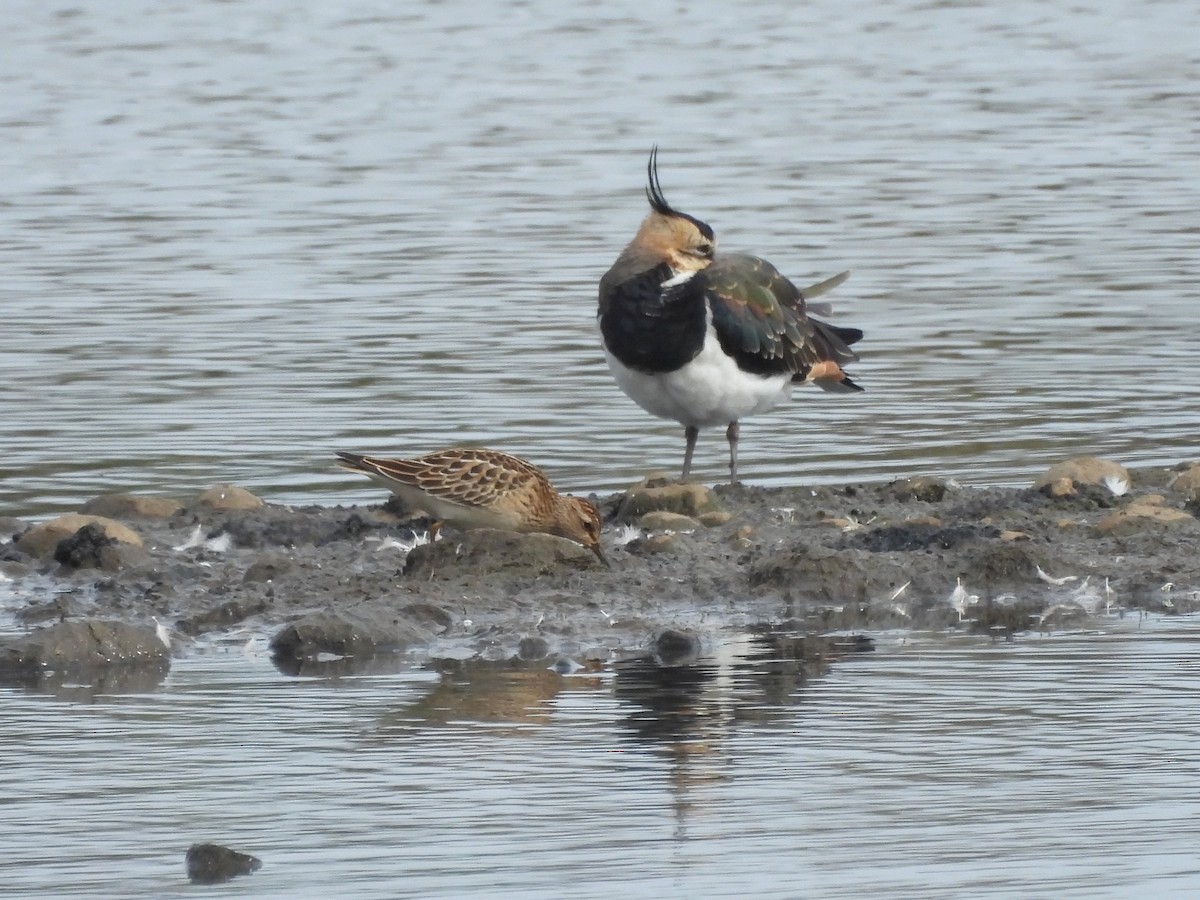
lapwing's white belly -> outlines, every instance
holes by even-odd
[[[702,350],[694,359],[679,369],[669,373],[649,374],[628,368],[604,348],[607,362],[620,388],[643,409],[655,416],[676,421],[687,427],[702,428],[727,425],[735,420],[767,411],[791,397],[791,374],[761,376],[741,371],[735,361],[724,353],[710,324]]]

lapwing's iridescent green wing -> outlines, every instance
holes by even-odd
[[[798,289],[767,261],[747,254],[719,254],[702,274],[713,313],[713,324],[724,347],[751,357],[785,362],[792,373],[803,374],[819,357],[814,341],[816,330],[805,314],[803,297]]]

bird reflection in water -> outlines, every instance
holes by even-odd
[[[519,657],[500,661],[477,659],[435,659],[430,664],[439,674],[439,680],[431,691],[388,717],[395,726],[444,726],[452,723],[471,722],[500,726],[499,732],[526,733],[530,725],[546,725],[552,720],[555,709],[553,701],[559,694],[570,691],[594,691],[600,686],[600,677],[588,674],[599,669],[599,663],[587,665],[569,677],[550,667],[546,658],[524,659]]]
[[[672,793],[676,825],[675,838],[686,838],[689,818],[703,809],[703,788],[732,779],[729,740],[739,728],[771,725],[792,717],[789,710],[803,701],[805,683],[826,673],[832,660],[845,653],[873,649],[869,639],[857,637],[832,639],[763,630],[739,635],[704,655],[684,652],[685,645],[674,632],[660,636],[651,655],[616,663],[615,695],[629,710],[625,721],[630,738],[664,757],[670,764],[668,779]]]

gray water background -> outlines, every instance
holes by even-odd
[[[673,679],[623,669],[571,677],[535,672],[444,683],[427,669],[306,680],[281,676],[258,651],[233,643],[184,656],[158,690],[121,694],[80,682],[45,695],[0,687],[4,795],[0,874],[5,896],[24,897],[585,897],[1187,897],[1199,890],[1200,726],[1194,702],[1200,632],[1195,620],[1110,619],[1102,633],[1025,637],[1014,643],[920,635],[881,635],[875,652],[844,657],[810,680],[791,679],[756,655],[748,638],[733,640],[695,672]],[[201,840],[217,840],[262,857],[262,871],[223,887],[190,889],[183,874],[183,850]]]
[[[219,481],[243,484],[275,501],[328,503],[378,498],[377,488],[329,466],[334,448],[413,454],[468,441],[528,455],[566,489],[608,491],[681,463],[681,429],[644,413],[614,387],[598,348],[594,324],[596,282],[642,219],[645,157],[658,143],[663,184],[674,205],[710,221],[725,247],[757,251],[804,285],[846,268],[853,277],[834,293],[839,321],[866,330],[856,375],[868,393],[850,399],[805,389],[788,407],[744,423],[743,478],[754,483],[842,482],[935,472],[969,483],[1019,484],[1067,455],[1093,452],[1138,465],[1194,458],[1200,375],[1195,306],[1200,197],[1200,9],[1190,2],[804,3],[436,3],[134,2],[58,5],[10,0],[0,10],[0,506],[8,514],[43,516],[113,489],[188,495]],[[698,476],[715,481],[727,475],[723,435],[702,437]]]
[[[221,480],[245,485],[280,503],[378,500],[378,489],[327,467],[333,448],[413,453],[466,441],[526,454],[569,490],[614,490],[681,459],[679,429],[646,416],[612,386],[594,338],[594,285],[643,216],[643,162],[655,142],[668,198],[714,225],[724,245],[764,254],[802,284],[850,267],[854,275],[835,295],[840,321],[867,331],[856,375],[869,392],[850,401],[810,392],[743,427],[742,477],[756,483],[840,482],[933,472],[971,483],[1020,484],[1063,456],[1092,451],[1136,465],[1195,458],[1200,366],[1194,322],[1200,199],[1200,9],[1190,2],[845,3],[448,3],[120,2],[60,5],[8,0],[0,19],[0,513],[42,517],[116,488],[186,495]],[[503,694],[512,678],[479,677],[449,693],[483,692],[479,705],[450,703],[420,658],[391,672],[311,680],[281,676],[261,654],[263,634],[187,651],[161,685],[68,684],[49,694],[0,687],[0,894],[35,897],[191,897],[181,855],[192,840],[216,839],[264,857],[263,871],[205,896],[889,896],[1193,896],[1199,888],[1195,621],[1121,619],[1092,634],[1021,637],[1016,643],[880,634],[876,653],[842,659],[813,681],[765,691],[774,670],[731,636],[692,693],[641,684],[619,668]],[[723,439],[703,437],[697,473],[710,482],[725,475]],[[6,609],[25,600],[1,584]]]

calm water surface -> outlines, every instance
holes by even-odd
[[[645,416],[612,385],[594,338],[595,283],[643,216],[643,162],[656,142],[668,198],[713,225],[726,247],[759,251],[803,284],[849,267],[855,274],[835,295],[841,321],[867,330],[856,375],[869,393],[847,401],[813,392],[743,427],[742,476],[757,483],[844,481],[936,472],[970,483],[1020,483],[1066,455],[1090,451],[1145,465],[1195,457],[1200,368],[1195,326],[1200,196],[1200,7],[1192,2],[741,2],[692,8],[672,3],[437,3],[127,0],[71,6],[8,0],[0,19],[0,514],[44,516],[115,488],[187,495],[221,480],[241,483],[278,502],[363,502],[379,491],[328,466],[333,448],[412,453],[469,441],[526,454],[571,490],[613,490],[682,458],[678,427]],[[448,682],[418,661],[390,673],[291,679],[237,645],[192,649],[161,684],[64,685],[55,694],[0,688],[0,893],[22,896],[165,897],[183,895],[182,852],[194,840],[216,839],[264,857],[263,871],[206,896],[1029,896],[1193,896],[1199,891],[1195,621],[1183,619],[1000,644],[882,635],[876,653],[843,658],[805,682],[734,637],[707,666],[671,677],[621,665],[583,676],[481,673]],[[724,477],[723,438],[702,438],[699,477]]]
[[[192,841],[215,839],[261,856],[260,873],[204,893],[213,897],[706,896],[820,897],[1193,896],[1200,888],[1199,724],[1193,702],[1200,637],[1196,620],[1110,621],[1107,631],[991,644],[984,639],[883,635],[874,653],[845,656],[805,679],[743,634],[693,670],[665,670],[625,663],[570,678],[539,670],[443,677],[417,664],[392,673],[323,679],[290,679],[238,647],[191,652],[156,690],[122,695],[75,684],[47,694],[0,687],[5,834],[0,873],[11,896],[166,897],[188,895],[182,853]]]
[[[762,483],[846,481],[937,471],[973,483],[1019,483],[1069,453],[1098,452],[1132,463],[1174,462],[1195,455],[1200,363],[1195,340],[1200,143],[1200,6],[1188,1],[981,4],[892,0],[871,4],[756,2],[687,11],[673,3],[384,3],[294,4],[271,0],[213,3],[137,0],[67,6],[11,0],[0,11],[0,468],[3,512],[40,516],[121,487],[186,495],[220,481],[240,482],[281,502],[334,502],[377,497],[369,483],[330,469],[333,448],[412,453],[468,441],[528,454],[571,490],[616,490],[650,470],[680,465],[680,429],[642,413],[612,385],[594,337],[595,284],[642,217],[644,158],[658,142],[667,197],[713,224],[726,247],[759,251],[804,284],[849,267],[854,277],[835,293],[841,320],[867,330],[857,377],[869,393],[848,400],[812,392],[744,427],[743,477]],[[726,473],[723,435],[713,432],[701,443],[699,475],[715,481]]]

